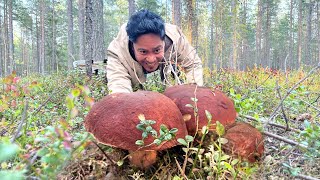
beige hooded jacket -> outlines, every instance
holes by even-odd
[[[107,72],[108,88],[111,93],[122,92],[126,92],[128,93],[133,91],[133,87],[139,87],[140,84],[146,82],[146,76],[144,73],[143,68],[138,62],[134,60],[130,54],[129,49],[129,41],[128,36],[126,32],[126,24],[121,26],[120,31],[117,36],[110,44],[107,50],[107,59],[108,59],[106,68]],[[165,51],[163,63],[161,63],[159,68],[165,79],[170,75],[173,69],[171,65],[176,63],[183,68],[186,74],[187,82],[184,83],[196,83],[201,86],[203,83],[203,70],[201,60],[198,56],[195,49],[190,45],[186,38],[178,27],[174,25],[169,24],[165,24],[165,29],[166,35],[172,40],[173,44]],[[163,82],[167,84],[169,82]]]

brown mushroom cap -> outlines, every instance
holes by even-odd
[[[223,147],[228,153],[235,154],[239,156],[244,159],[248,160],[250,162],[254,162],[261,159],[262,154],[263,156],[264,150],[264,146],[263,137],[261,133],[254,127],[249,124],[243,122],[239,122],[227,127],[225,135],[223,137],[229,140],[227,144],[223,145]]]
[[[196,91],[197,106],[198,110],[199,122],[198,131],[204,126],[208,125],[208,120],[205,113],[205,110],[209,111],[212,115],[212,119],[211,123],[214,126],[210,127],[211,130],[215,128],[214,125],[217,120],[225,126],[234,123],[236,118],[236,111],[232,100],[228,98],[225,94],[218,90],[213,91],[209,88],[205,87],[196,87],[196,85],[179,85],[170,87],[165,90],[164,94],[174,101],[180,110],[182,114],[185,118],[186,123],[189,134],[194,134],[196,131],[197,123],[194,116],[194,110],[190,107],[186,107],[186,104],[194,105],[194,102],[190,99],[195,97],[195,93]]]
[[[117,93],[106,96],[94,105],[88,114],[85,119],[85,126],[88,132],[91,132],[97,140],[104,144],[119,148],[133,151],[138,149],[141,150],[163,150],[174,146],[179,143],[175,140],[178,138],[184,138],[187,133],[186,126],[182,118],[182,116],[177,106],[168,98],[160,93],[148,91],[137,91],[139,92],[127,93]],[[176,138],[169,141],[166,141],[158,146],[154,145],[139,149],[140,147],[134,143],[142,138],[142,132],[135,127],[140,123],[139,115],[144,114],[146,120],[153,120],[157,122],[151,126],[159,133],[160,125],[164,124],[168,129],[177,128]],[[149,145],[155,140],[150,134],[144,141],[144,145]]]

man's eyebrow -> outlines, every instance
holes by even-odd
[[[154,48],[153,49],[153,50],[157,49],[162,48],[162,45],[160,45]]]

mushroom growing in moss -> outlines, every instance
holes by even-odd
[[[264,152],[264,146],[263,137],[261,133],[254,127],[251,125],[247,123],[242,122],[238,122],[227,127],[225,135],[222,136],[228,140],[228,142],[227,143],[223,145],[223,149],[228,153],[234,154],[239,156],[243,159],[247,160],[250,162],[255,162],[261,159],[262,156]]]
[[[178,85],[170,87],[165,90],[164,94],[175,102],[182,114],[186,123],[189,134],[192,135],[197,131],[197,121],[194,114],[194,110],[195,106],[196,106],[199,119],[198,124],[198,130],[201,130],[202,127],[208,125],[208,119],[206,116],[205,109],[211,113],[212,117],[210,128],[212,131],[215,127],[215,122],[218,121],[225,126],[234,123],[237,115],[234,105],[232,100],[225,95],[225,94],[218,90],[213,91],[209,88],[205,87],[201,87],[194,85]],[[188,104],[192,105],[194,108],[186,106]],[[192,100],[193,97],[197,100]]]
[[[184,138],[187,133],[186,126],[182,118],[182,116],[177,106],[167,97],[157,92],[145,91],[137,91],[139,92],[127,93],[116,93],[106,96],[94,105],[88,114],[85,119],[85,126],[88,132],[92,133],[99,142],[103,144],[122,149],[129,150],[131,158],[129,158],[132,164],[141,168],[146,168],[150,166],[156,161],[157,151],[163,150],[178,145],[177,138]],[[175,129],[179,130],[170,138],[165,137],[163,141],[159,141],[159,135],[164,133],[163,128],[165,126],[168,130]],[[136,144],[136,140],[143,140],[143,145],[141,146]],[[147,120],[152,120],[155,122],[148,125]],[[145,130],[143,124],[147,124]],[[156,143],[154,143],[157,138]]]

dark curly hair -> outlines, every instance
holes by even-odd
[[[135,43],[138,37],[145,34],[152,33],[158,35],[163,41],[165,37],[165,27],[163,19],[158,15],[148,10],[140,10],[131,16],[128,22],[126,27],[126,31],[128,35],[131,42]]]

